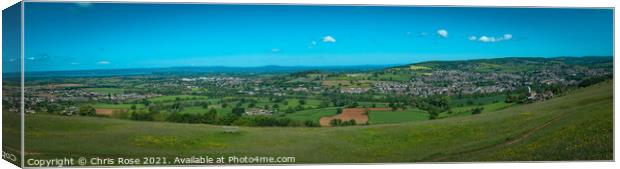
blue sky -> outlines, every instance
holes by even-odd
[[[533,8],[468,8],[446,7],[382,7],[360,6],[305,6],[180,4],[56,3],[32,3],[26,3],[25,42],[26,71],[98,69],[137,68],[187,66],[256,66],[271,65],[294,66],[322,66],[404,64],[432,60],[456,60],[515,56],[540,57],[602,55],[613,56],[613,11],[609,9],[555,9]]]
[[[2,72],[21,72],[21,64],[20,59],[21,51],[20,46],[21,48],[21,7],[18,3],[7,8],[2,11],[2,49]]]

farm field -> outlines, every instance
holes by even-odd
[[[136,108],[144,108],[145,106],[141,104],[113,104],[97,103],[98,104],[93,104],[93,107],[96,108],[113,109],[130,109],[132,105],[133,106],[136,106]]]
[[[238,133],[224,133],[221,126],[198,124],[182,124],[159,122],[140,122],[105,118],[73,116],[69,117],[39,114],[26,116],[26,146],[27,158],[38,157],[77,156],[99,156],[118,157],[154,155],[169,156],[204,154],[215,155],[242,155],[295,156],[298,163],[396,162],[437,161],[459,161],[588,160],[613,160],[613,95],[611,82],[605,82],[574,91],[565,96],[542,102],[512,106],[508,108],[476,115],[425,121],[377,125],[319,128],[289,127],[241,127]]]
[[[330,126],[333,124],[330,124],[332,120],[337,119],[344,121],[348,121],[353,120],[358,124],[366,124],[368,121],[368,110],[365,108],[347,108],[342,110],[342,113],[333,116],[321,117],[319,120],[320,125],[323,126]]]
[[[369,114],[369,124],[373,124],[394,123],[408,122],[421,121],[428,120],[428,116],[427,112],[417,109],[408,109],[410,110],[384,111],[371,111],[367,114]]]
[[[493,103],[481,105],[471,106],[456,107],[452,109],[452,113],[447,112],[443,112],[440,116],[440,117],[445,118],[455,116],[461,116],[472,115],[472,109],[480,107],[483,108],[482,113],[489,112],[491,112],[507,108],[513,105],[512,103],[498,102],[497,103]]]
[[[324,108],[322,109],[316,109],[299,111],[291,114],[287,114],[285,117],[291,118],[291,119],[303,121],[307,120],[311,120],[318,123],[320,118],[322,117],[336,115],[337,109],[338,108]]]
[[[96,115],[103,116],[110,116],[114,115],[114,112],[119,110],[121,109],[115,109],[101,108],[97,108],[95,109],[96,111]]]

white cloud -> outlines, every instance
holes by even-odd
[[[31,60],[35,60],[35,57],[30,57],[28,58],[25,59]]]
[[[497,39],[493,37],[481,36],[479,39],[479,41],[484,42],[495,42],[496,40]]]
[[[444,38],[447,38],[448,36],[448,31],[444,29],[439,29],[438,31],[437,29],[437,33],[440,37]]]
[[[87,7],[91,7],[93,4],[94,3],[86,2],[77,2],[76,4],[77,6],[86,8]]]
[[[476,39],[476,36],[471,36],[467,39],[474,41],[476,40],[482,42],[488,43],[504,41],[511,40],[513,38],[512,34],[504,34],[503,36],[499,37],[495,37],[483,35]]]
[[[336,39],[331,36],[328,35],[328,36],[323,37],[323,42],[330,43],[335,43],[336,41]]]
[[[103,65],[110,64],[110,62],[108,61],[100,61],[96,63],[98,64],[102,64]]]

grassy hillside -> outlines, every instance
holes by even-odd
[[[239,133],[225,133],[221,126],[128,121],[105,118],[56,116],[39,114],[28,116],[26,120],[26,158],[35,157],[91,156],[122,157],[202,155],[220,156],[235,155],[295,156],[298,163],[396,162],[437,161],[479,161],[502,160],[613,160],[613,91],[611,82],[605,82],[547,101],[524,105],[518,105],[493,112],[435,120],[389,124],[346,127],[313,128],[241,127]]]

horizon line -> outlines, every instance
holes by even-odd
[[[587,55],[585,56],[554,56],[550,57],[540,56],[511,56],[491,58],[462,59],[455,59],[433,60],[421,61],[406,63],[380,64],[368,64],[346,65],[277,65],[273,64],[254,66],[234,66],[216,65],[194,66],[189,65],[185,66],[173,66],[151,67],[122,68],[112,68],[90,69],[49,70],[42,70],[28,71],[24,70],[24,73],[34,73],[57,72],[63,72],[86,71],[104,71],[133,70],[163,69],[180,68],[213,68],[217,67],[228,68],[244,68],[248,69],[250,68],[273,67],[287,67],[291,68],[298,67],[304,67],[308,68],[314,67],[318,68],[341,67],[359,67],[357,66],[381,67],[398,66],[428,62],[455,61],[461,61],[484,60],[494,59],[517,58],[553,58],[572,57],[576,58],[583,57],[614,57],[613,55],[609,56],[601,56]],[[21,73],[19,72],[3,72],[2,74]]]

